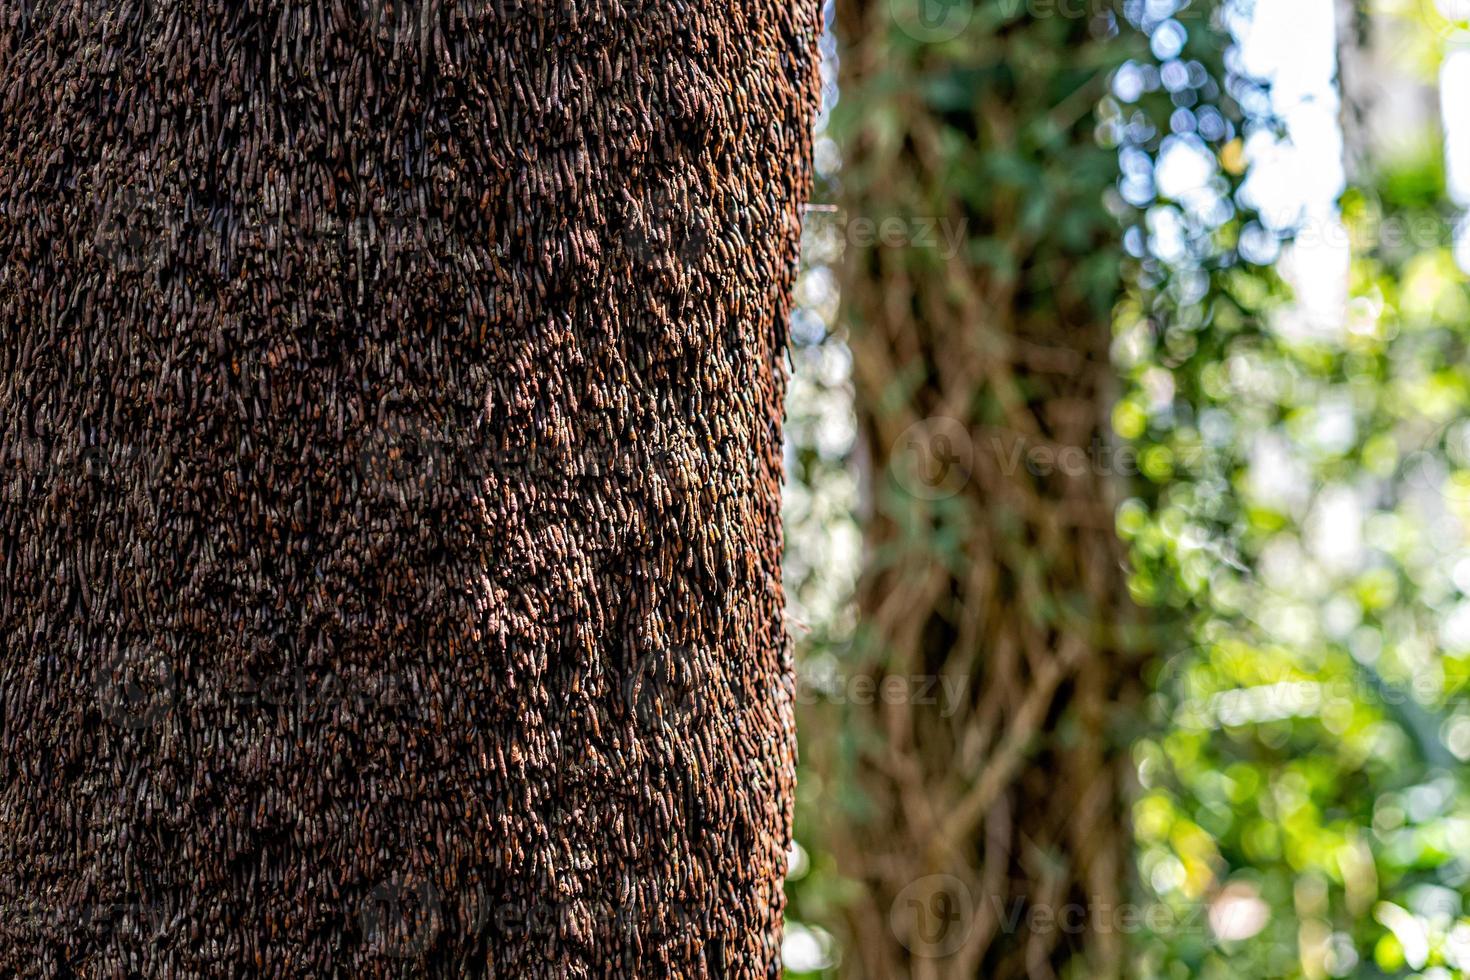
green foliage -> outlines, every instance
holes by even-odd
[[[1435,155],[1402,162],[1346,195],[1340,205],[1353,256],[1345,321],[1338,330],[1292,330],[1285,290],[1268,270],[1219,263],[1219,251],[1175,264],[1143,260],[1138,294],[1117,311],[1118,357],[1129,387],[1114,416],[1119,432],[1171,464],[1141,467],[1150,484],[1120,510],[1118,526],[1134,553],[1133,593],[1143,602],[1184,611],[1185,635],[1158,667],[1147,735],[1135,744],[1141,792],[1134,814],[1143,887],[1177,912],[1168,928],[1151,931],[1140,945],[1139,976],[1219,977],[1460,976],[1470,967],[1470,850],[1470,789],[1462,763],[1470,756],[1470,567],[1463,558],[1470,507],[1464,419],[1470,405],[1465,366],[1470,329],[1470,293],[1450,254],[1442,171]]]

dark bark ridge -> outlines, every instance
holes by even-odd
[[[478,0],[18,1],[0,14],[0,561],[0,974],[32,976],[774,976],[793,783],[792,687],[781,619],[779,496],[784,347],[815,98],[816,4],[485,3]]]

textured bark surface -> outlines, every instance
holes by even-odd
[[[1119,44],[1088,17],[1028,17],[1025,5],[979,4],[969,27],[936,38],[894,27],[899,7],[855,0],[837,20],[851,41],[843,55],[846,148],[842,181],[849,220],[924,222],[966,232],[957,252],[849,241],[841,293],[852,342],[858,423],[873,476],[873,514],[866,526],[867,568],[859,590],[861,674],[905,679],[908,691],[960,691],[956,698],[873,698],[844,723],[858,734],[852,769],[865,806],[840,830],[841,864],[862,886],[850,913],[848,974],[860,978],[1119,976],[1126,937],[1115,916],[1129,894],[1129,844],[1123,786],[1127,750],[1114,729],[1134,693],[1139,665],[1128,651],[1131,611],[1113,515],[1120,473],[1108,446],[1110,307],[1119,292],[1120,230],[1101,202],[1116,175],[1116,153],[1096,146],[1096,110]]]
[[[768,976],[776,974],[793,771],[792,688],[783,640],[778,503],[784,343],[815,99],[816,4],[752,0],[723,4],[442,0],[18,0],[0,9],[0,551],[6,568],[0,610],[0,973],[9,976]]]

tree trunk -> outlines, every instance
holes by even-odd
[[[1116,153],[1096,145],[1097,112],[1118,42],[1087,17],[1007,15],[995,4],[932,6],[929,19],[908,20],[910,6],[856,0],[837,21],[852,40],[843,56],[844,206],[848,232],[842,297],[852,341],[858,421],[872,476],[866,571],[859,592],[858,672],[876,677],[869,705],[854,704],[857,751],[851,768],[862,802],[842,836],[842,863],[862,887],[849,919],[851,975],[865,977],[1052,977],[1078,967],[1094,978],[1120,975],[1125,937],[1115,918],[1129,894],[1129,843],[1122,790],[1127,755],[1115,726],[1134,698],[1138,669],[1128,634],[1134,617],[1114,529],[1115,483],[1133,461],[1110,444],[1110,310],[1119,293],[1121,247],[1117,222],[1102,205],[1116,175]]]
[[[817,5],[748,0],[712,5],[486,0],[19,0],[0,16],[0,457],[5,463],[0,531],[6,583],[0,608],[0,974],[36,976],[775,976],[793,779],[792,688],[782,626],[779,509],[784,344],[815,102]]]

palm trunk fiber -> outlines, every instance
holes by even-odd
[[[0,976],[706,976],[767,977],[776,974],[793,774],[792,692],[781,617],[779,496],[784,344],[816,93],[816,4],[747,0],[711,5],[608,0],[16,0],[0,11],[0,555],[5,573],[0,609]]]

